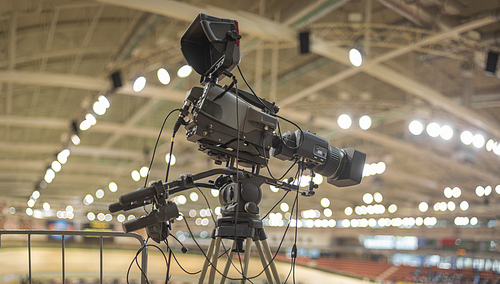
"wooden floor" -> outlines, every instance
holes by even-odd
[[[65,248],[65,276],[68,283],[95,283],[99,281],[100,255],[98,249],[75,248]],[[36,283],[62,283],[62,259],[61,248],[48,248],[32,247],[32,276]],[[26,279],[28,272],[28,255],[27,248],[0,248],[0,282],[7,283],[21,283],[22,278]],[[115,278],[115,283],[126,283],[126,272],[136,253],[132,250],[106,249],[103,254],[103,275],[106,283],[112,283]],[[319,284],[323,283],[350,284],[366,283],[366,281],[359,280],[299,266],[296,266],[296,283],[306,284],[311,283]],[[166,270],[165,261],[162,254],[150,248],[149,255],[148,276],[153,283],[158,284],[164,280]],[[186,254],[177,253],[177,258],[186,271],[195,272],[201,269],[204,259],[202,255]],[[198,276],[190,276],[183,272],[174,261],[171,267],[172,276],[171,283],[197,283]],[[259,259],[251,259],[249,270],[249,275],[256,275],[262,271],[262,266]],[[278,261],[277,266],[282,282],[290,270],[290,264]],[[131,270],[131,282],[140,283],[140,271],[134,264]],[[222,257],[218,265],[219,270],[223,271],[226,258]],[[238,278],[238,274],[233,267],[229,272],[230,277]],[[265,277],[264,273],[253,283],[265,283]],[[239,268],[239,261],[235,258],[234,263]],[[286,283],[293,283],[290,278]],[[217,274],[216,279],[221,277]]]

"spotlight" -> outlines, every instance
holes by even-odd
[[[85,117],[85,120],[89,121],[89,122],[92,126],[96,124],[96,122],[97,122],[95,117],[91,113],[87,113]]]
[[[95,102],[94,101],[93,107],[93,111],[98,115],[104,115],[106,111],[107,107],[105,106],[109,106],[109,101],[106,100],[105,102],[103,98],[103,100],[99,100]],[[106,102],[107,101],[107,104],[106,103]]]
[[[361,66],[363,59],[361,52],[357,49],[356,48],[352,48],[349,52],[349,59],[352,65],[356,67],[357,67]]]
[[[81,141],[78,135],[76,134],[72,134],[71,139],[72,143],[76,146],[78,146],[79,145]]]
[[[139,92],[143,90],[146,84],[146,78],[143,76],[138,76],[134,81],[133,85],[133,89],[135,92]]]
[[[168,71],[164,68],[159,68],[157,72],[157,77],[161,84],[166,85],[170,83],[170,75]]]

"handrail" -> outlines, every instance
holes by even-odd
[[[62,265],[62,283],[66,283],[65,278],[65,236],[93,236],[100,237],[100,284],[103,284],[103,237],[128,237],[137,239],[143,248],[142,251],[142,263],[141,284],[147,284],[146,278],[147,274],[147,248],[145,239],[140,235],[136,233],[131,233],[107,231],[88,231],[78,230],[72,231],[50,230],[0,230],[0,249],[1,247],[1,235],[27,235],[28,241],[28,253],[29,275],[29,284],[32,284],[31,261],[31,235],[61,235]]]

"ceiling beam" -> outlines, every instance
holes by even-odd
[[[242,33],[248,33],[252,35],[272,40],[280,40],[296,42],[296,31],[278,22],[250,13],[242,11],[232,11],[211,6],[203,7],[196,6],[175,1],[153,0],[144,0],[140,2],[129,0],[98,0],[99,2],[158,14],[173,18],[190,22],[197,16],[201,9],[208,14],[220,17],[238,19]],[[488,119],[474,111],[456,104],[440,92],[392,69],[387,67],[375,64],[364,67],[363,71],[372,76],[429,102],[435,106],[447,111],[472,124],[485,130],[500,138],[500,125],[497,123]],[[316,39],[311,46],[311,50],[316,53],[346,65],[350,66],[348,59],[348,50],[338,47],[331,43],[327,43],[320,40]],[[479,26],[483,26],[496,21],[493,17],[487,17],[477,21],[485,21]],[[465,30],[473,29],[472,26]]]

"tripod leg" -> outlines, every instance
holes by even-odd
[[[269,284],[273,284],[274,283],[269,267],[268,262],[265,257],[262,248],[260,241],[256,241],[253,243],[255,243],[262,265],[266,275],[267,280]],[[279,284],[281,283],[276,283]]]
[[[250,254],[251,250],[252,238],[247,236],[245,244],[244,264],[243,273],[242,273],[243,278],[245,278],[247,275],[250,258]],[[247,280],[243,279],[241,283],[244,284],[246,281]]]
[[[266,256],[270,263],[271,270],[272,272],[276,283],[281,283],[281,282],[276,266],[271,253],[269,245],[266,239],[262,240],[262,241],[264,252]]]
[[[217,267],[218,256],[220,247],[221,239],[221,237],[216,237],[215,240],[215,244],[214,253],[213,253],[211,262],[212,262],[211,270],[210,271],[209,284],[213,284],[214,282],[215,274]]]
[[[215,241],[216,240],[212,238],[207,252],[205,261],[201,272],[198,284],[203,284],[206,273],[209,266],[210,266],[209,261],[212,255],[214,247]]]
[[[234,254],[234,250],[235,250],[237,246],[237,242],[235,241],[233,241],[233,244],[230,253],[226,262],[226,263],[223,274],[221,279],[220,284],[224,284],[226,279],[226,275],[228,274],[229,270]]]

